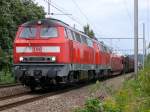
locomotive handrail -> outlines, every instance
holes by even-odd
[[[33,65],[37,66],[38,65],[42,66],[45,65],[47,66],[52,65],[57,65],[61,66],[59,65],[63,66],[67,64],[60,64],[52,63],[54,64],[50,63],[49,64],[41,63],[20,63],[18,64],[13,64],[13,66],[17,66],[20,65],[18,66],[25,65],[31,65],[29,66]]]

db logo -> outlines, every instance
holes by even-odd
[[[35,52],[42,52],[42,47],[32,47],[32,51]]]

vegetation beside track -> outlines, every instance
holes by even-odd
[[[4,51],[8,53],[10,48],[11,50],[13,45],[12,45],[17,29],[19,25],[27,21],[31,20],[44,18],[45,13],[43,7],[39,6],[33,1],[35,0],[1,0],[0,3],[0,21],[0,27],[1,25],[0,32],[0,48]]]
[[[104,101],[102,101],[98,98],[96,98],[92,97],[87,100],[83,108],[79,108],[75,109],[75,112],[150,112],[150,55],[149,55],[146,61],[145,68],[139,72],[138,77],[137,79],[133,79],[125,80],[123,86],[118,90],[114,92],[109,92],[112,94],[110,96],[105,98]],[[98,89],[97,87],[96,89]],[[111,89],[109,90],[111,91]]]
[[[32,0],[1,0],[0,3],[0,40],[0,84],[9,83],[15,82],[14,81],[14,79],[11,74],[12,60],[12,55],[13,41],[15,37],[16,32],[19,25],[25,22],[30,20],[44,18],[45,13],[43,7],[39,6]]]
[[[8,84],[12,84],[15,83],[15,80],[11,73],[12,72],[8,72],[5,74],[2,70],[0,73],[0,85]]]
[[[15,83],[15,79],[12,73],[12,55],[7,54],[9,53],[3,52],[1,50],[0,61],[0,85],[9,84]]]

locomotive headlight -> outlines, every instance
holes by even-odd
[[[38,21],[38,25],[41,25],[43,23],[40,21]]]
[[[56,61],[56,57],[53,56],[51,59],[54,63]]]
[[[20,57],[19,60],[20,61],[22,62],[24,59],[23,57]]]

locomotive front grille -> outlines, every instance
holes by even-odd
[[[45,61],[47,59],[44,57],[29,57],[28,60],[31,61]]]
[[[22,63],[23,62],[54,62],[56,61],[52,59],[56,57],[52,56],[50,57],[22,57],[23,59]]]

